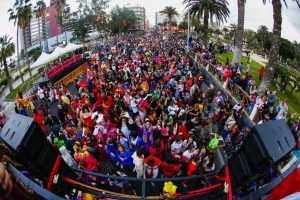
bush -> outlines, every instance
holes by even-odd
[[[7,78],[3,78],[0,82],[0,86],[5,85],[9,84],[8,83]]]
[[[44,72],[44,67],[40,67],[38,70],[39,75],[40,74]]]
[[[17,80],[21,77],[20,74],[17,74],[15,78],[15,80]],[[24,76],[24,73],[22,73],[22,76]]]
[[[20,77],[19,73],[17,76],[16,74],[15,80],[18,80]]]
[[[29,72],[29,68],[28,67],[26,68],[25,69],[22,74],[24,74],[28,72]]]

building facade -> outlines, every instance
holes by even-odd
[[[143,7],[137,6],[133,6],[135,7],[129,7],[135,14],[137,19],[136,22],[135,29],[140,30],[145,30],[146,28],[147,23],[146,22],[146,15],[145,8]]]
[[[21,30],[20,33],[21,49],[24,49],[24,47],[28,48],[35,45],[40,43],[40,38],[42,42],[43,41],[49,37],[48,23],[47,18],[46,16],[43,16],[38,19],[34,13],[32,13],[32,18],[30,22],[25,28],[25,30]],[[25,35],[25,42],[24,39],[24,33]],[[39,23],[40,25],[40,30],[39,27]]]
[[[55,8],[55,6],[50,6],[46,8],[46,10],[45,15],[40,17],[39,20],[36,16],[35,13],[32,13],[32,17],[31,21],[25,28],[25,29],[20,31],[20,39],[21,49],[27,48],[27,50],[38,47],[40,43],[40,39],[41,39],[42,45],[43,50],[47,52],[49,50],[45,50],[44,43],[48,38],[52,38],[60,36],[62,34],[62,30],[60,26],[57,21],[57,12]],[[39,23],[40,25],[40,34],[39,31]],[[25,41],[24,38],[24,33],[25,35]]]

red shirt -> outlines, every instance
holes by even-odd
[[[149,149],[150,153],[154,156],[158,158],[161,158],[163,154],[162,153],[164,150],[164,143],[161,139],[160,145],[160,149],[158,152],[155,147],[150,146]]]
[[[179,166],[172,164],[170,164],[166,162],[162,162],[161,166],[162,172],[165,176],[169,178],[175,176],[178,172],[180,168],[179,167]]]
[[[189,133],[188,133],[186,125],[184,124],[185,125],[181,125],[178,129],[178,133],[182,133],[182,136],[184,140],[187,140],[189,137]]]
[[[194,161],[191,161],[188,166],[187,176],[193,176],[195,171],[197,170],[197,166],[192,162]]]

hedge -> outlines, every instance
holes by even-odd
[[[8,83],[7,78],[3,78],[0,82],[0,86],[5,85],[9,84]]]

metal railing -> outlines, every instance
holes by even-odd
[[[23,174],[11,164],[8,164],[8,169],[13,176],[36,194],[46,199],[63,199],[54,193],[58,192],[59,195],[68,194],[73,189],[101,197],[105,197],[115,199],[161,199],[161,194],[163,194],[164,183],[170,181],[177,186],[176,194],[173,195],[174,199],[194,199],[202,197],[206,199],[226,199],[231,200],[232,194],[229,172],[224,151],[219,148],[215,154],[215,170],[205,173],[200,173],[199,175],[168,178],[163,178],[161,174],[156,178],[138,178],[131,176],[124,176],[116,171],[116,173],[106,174],[86,171],[79,169],[72,169],[77,175],[71,175],[65,170],[72,170],[70,169],[64,169],[59,166],[53,168],[56,174],[54,175],[59,177],[58,181],[48,180],[48,184],[52,182],[52,186],[48,190],[42,187]],[[224,185],[225,181],[229,186],[228,192],[224,194]],[[69,188],[62,193],[61,188]],[[182,183],[186,183],[187,187],[184,187]]]
[[[223,87],[223,88],[227,90],[228,94],[229,94],[238,102],[242,105],[243,105],[245,109],[244,110],[247,114],[250,119],[250,115],[252,115],[253,107],[254,109],[253,101],[248,93],[242,89],[239,85],[235,83],[229,78],[225,79],[224,76],[223,72],[222,72],[217,69],[217,65],[212,64],[206,60],[201,59],[201,55],[200,54],[196,54],[192,52],[190,55],[196,62],[198,66],[202,67],[206,71],[212,75]],[[255,124],[256,120],[253,118],[251,119]]]

